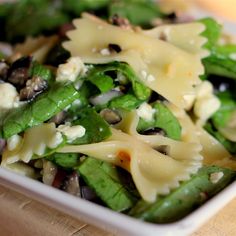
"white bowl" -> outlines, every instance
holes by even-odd
[[[234,182],[199,208],[181,220],[170,224],[157,224],[144,222],[126,215],[115,212],[109,209],[86,200],[81,199],[42,183],[14,173],[0,167],[0,184],[6,187],[19,192],[65,213],[101,228],[112,233],[122,235],[135,235],[150,236],[154,235],[169,236],[184,236],[192,233],[212,216],[229,202],[236,196],[236,182]]]

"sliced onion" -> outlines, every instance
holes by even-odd
[[[107,92],[90,98],[89,101],[94,105],[101,105],[105,104],[111,100],[112,99],[116,97],[118,97],[124,94],[120,91],[112,89],[113,90],[111,90]]]

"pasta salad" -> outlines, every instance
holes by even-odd
[[[146,221],[158,223],[168,223],[181,219],[219,192],[236,179],[236,162],[234,158],[236,151],[236,102],[234,93],[236,73],[236,45],[222,33],[222,27],[214,18],[194,19],[175,12],[166,14],[155,1],[146,0],[112,1],[103,0],[99,1],[49,1],[26,0],[13,3],[0,4],[0,22],[2,31],[0,37],[0,153],[1,167],[29,177],[84,199],[100,204],[113,210]]]

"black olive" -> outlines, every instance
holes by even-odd
[[[111,52],[114,51],[118,53],[122,51],[121,47],[117,44],[110,44],[109,43],[108,48]]]
[[[121,117],[116,111],[110,109],[104,108],[106,109],[101,110],[100,114],[104,119],[105,120],[110,124],[116,124],[120,122],[122,118]]]
[[[33,99],[36,96],[47,88],[47,82],[39,77],[38,76],[34,76],[34,77],[26,82],[26,87],[20,90],[20,101],[25,101]]]
[[[154,135],[158,134],[164,136],[166,136],[166,133],[163,129],[156,127],[152,128],[150,128],[146,130],[140,132],[140,134],[147,135]]]

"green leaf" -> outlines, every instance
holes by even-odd
[[[136,97],[141,100],[145,100],[149,98],[151,93],[151,90],[143,84],[139,78],[135,73],[131,67],[126,63],[120,62],[115,62],[117,61],[106,64],[100,65],[95,65],[92,67],[87,75],[87,79],[91,77],[108,76],[106,75],[112,72],[117,74],[116,75],[117,77],[118,73],[120,73],[127,78],[127,80],[131,83],[133,92]]]
[[[232,113],[236,111],[236,105],[235,98],[228,92],[219,92],[221,93],[217,93],[217,97],[220,99],[221,105],[219,109],[215,112],[211,118],[214,125],[217,129],[221,127],[223,127],[227,124],[229,119],[232,114]]]
[[[51,84],[53,82],[54,78],[53,72],[48,68],[43,65],[42,65],[36,61],[33,61],[31,66],[29,70],[29,76],[32,77],[39,77],[44,80],[48,82],[48,84]]]
[[[234,180],[236,176],[236,172],[231,170],[219,167],[213,166],[203,167],[197,174],[193,175],[191,179],[182,183],[176,190],[172,191],[169,195],[158,198],[155,203],[148,203],[142,200],[138,202],[136,206],[130,211],[130,215],[143,220],[158,223],[168,223],[173,222],[182,218],[194,210],[220,191],[224,188]],[[212,183],[210,179],[212,173],[218,173],[223,172],[223,177],[216,183]]]
[[[73,122],[73,125],[80,125],[84,127],[86,131],[84,136],[73,141],[73,144],[80,144],[95,143],[100,142],[107,138],[111,135],[111,131],[109,126],[103,118],[92,108],[83,108],[85,109],[78,110],[77,116],[78,114],[79,118],[79,119]]]
[[[111,77],[104,75],[96,75],[96,74],[93,76],[88,76],[88,81],[89,81],[93,84],[99,89],[101,93],[105,93],[109,91],[113,88],[114,88],[114,86],[113,79]]]
[[[209,18],[203,18],[198,21],[204,24],[206,28],[204,32],[203,31],[202,36],[206,37],[208,40],[206,44],[204,46],[208,49],[212,49],[212,47],[216,45],[221,35],[222,26],[215,20],[213,18],[207,17]]]
[[[79,16],[81,13],[85,11],[98,10],[102,8],[107,6],[109,4],[110,0],[63,0],[63,5],[64,9],[73,13]]]
[[[69,105],[75,100],[79,98],[79,94],[71,83],[55,83],[53,87],[36,97],[36,99],[22,107],[12,110],[4,117],[1,128],[2,132],[4,138],[8,138],[15,134],[17,134],[29,128],[44,122],[49,119],[56,114],[61,111]]]
[[[145,119],[140,118],[137,129],[139,132],[144,131],[151,128],[159,128],[163,129],[168,137],[176,140],[180,140],[181,138],[181,127],[179,122],[175,116],[173,114],[163,103],[159,102],[155,102],[152,106],[155,110],[154,116],[153,120],[149,121],[143,120]]]
[[[100,198],[107,206],[116,211],[121,212],[131,208],[134,204],[136,200],[133,195],[127,191],[120,179],[118,173],[117,168],[110,164],[90,157],[87,157],[77,169],[79,173],[82,177],[88,186],[93,189]]]
[[[151,21],[156,18],[165,16],[161,12],[159,8],[158,4],[153,1],[147,0],[121,0],[119,1],[113,1],[109,6],[109,16],[111,17],[116,14],[121,17],[126,18],[134,25],[149,26],[151,25]]]
[[[70,169],[75,167],[78,166],[79,162],[79,155],[76,153],[54,153],[51,155],[46,157],[46,159],[52,162],[58,166],[66,169]]]
[[[51,1],[45,0],[22,0],[15,3],[6,20],[6,29],[12,29],[7,31],[7,39],[11,41],[17,37],[24,37],[28,35],[38,35],[43,31],[47,31],[52,30],[60,26],[64,23],[69,21],[68,16],[62,11],[60,1],[59,4],[52,3]]]
[[[127,94],[114,98],[109,102],[108,107],[114,109],[123,109],[129,111],[130,111],[138,107],[143,101],[136,98],[134,95],[130,94]]]
[[[202,60],[207,74],[211,74],[229,78],[236,79],[236,60],[233,60],[229,58],[226,58],[225,55],[222,55],[216,52],[213,53],[208,57]]]

